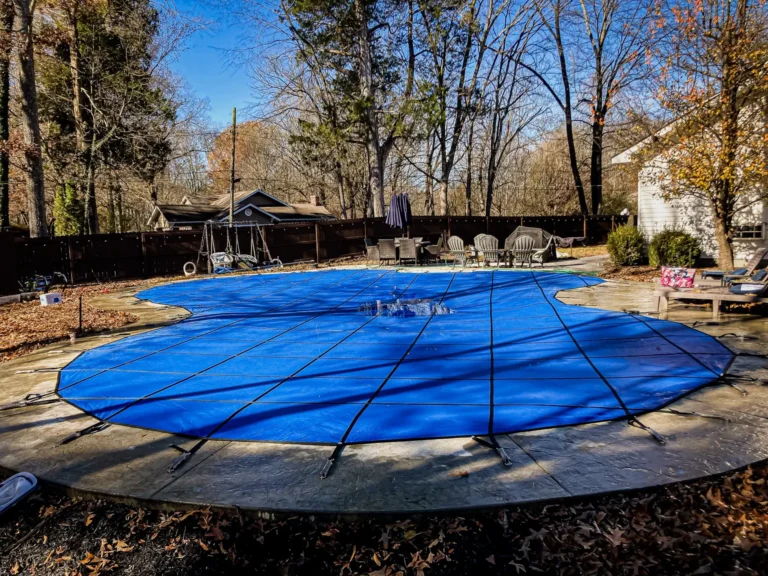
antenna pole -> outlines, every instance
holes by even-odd
[[[231,155],[230,195],[229,218],[229,228],[233,227],[234,206],[235,184],[235,164],[236,142],[236,108],[233,108],[232,115],[232,132]]]

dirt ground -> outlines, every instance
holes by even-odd
[[[285,575],[363,574],[373,576],[500,574],[593,575],[767,574],[768,570],[768,464],[727,476],[673,486],[658,491],[608,496],[586,501],[512,508],[495,512],[425,518],[373,519],[352,522],[324,521],[304,516],[266,521],[235,513],[216,513],[206,510],[165,512],[100,501],[86,501],[44,491],[19,506],[0,521],[0,572],[7,574],[99,574],[166,575],[231,574],[247,570],[254,574]]]

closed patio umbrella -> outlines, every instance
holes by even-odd
[[[412,215],[409,196],[406,192],[401,194],[396,194],[392,196],[388,213],[385,222],[392,227],[405,228],[411,225],[412,221]]]

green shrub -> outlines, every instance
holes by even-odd
[[[654,236],[649,245],[648,253],[650,265],[657,268],[663,265],[677,267],[693,267],[700,254],[700,249],[696,238],[684,231],[677,229],[666,229]]]
[[[607,247],[612,263],[617,266],[637,265],[642,263],[645,241],[643,233],[633,226],[627,225],[619,226],[619,227],[608,235]]]

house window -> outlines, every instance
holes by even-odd
[[[751,240],[764,238],[764,228],[763,224],[756,224],[756,225],[734,226],[734,239],[744,239]]]

